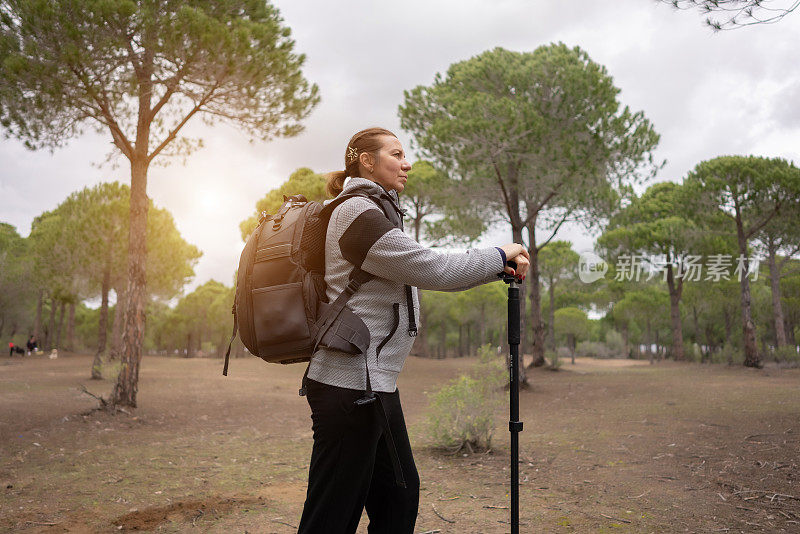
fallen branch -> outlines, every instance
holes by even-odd
[[[749,441],[752,438],[762,437],[775,436],[779,436],[783,434],[781,433],[768,433],[764,434],[757,434],[749,435],[744,438],[745,441]]]
[[[632,523],[632,521],[624,519],[612,517],[604,514],[599,514],[602,516],[608,519],[609,519],[622,522],[625,523]]]
[[[455,523],[455,520],[451,520],[447,519],[438,512],[433,504],[431,504],[431,506],[434,512],[438,517],[444,521],[453,524],[451,523]]]
[[[92,393],[86,389],[85,385],[81,384],[81,388],[82,392],[100,401],[101,407],[105,408],[109,405],[107,400],[102,397],[103,396],[98,396]]]
[[[115,404],[110,402],[101,396],[97,396],[86,389],[85,385],[81,384],[81,388],[82,392],[100,401],[100,406],[80,414],[85,416],[90,415],[94,412],[99,410],[106,411],[110,411],[113,415],[117,412],[121,412],[127,415],[132,415],[129,411]]]
[[[483,508],[490,509],[507,509],[510,507],[506,506],[502,506],[488,505],[484,505]]]
[[[776,493],[770,498],[771,503],[775,498],[776,497],[783,497],[791,499],[800,500],[800,498],[791,495]]]
[[[290,527],[294,529],[297,529],[298,527],[294,525],[276,518],[277,519],[272,519],[271,522],[279,523]]]
[[[441,530],[439,529],[433,529],[435,530],[431,530],[420,533],[422,534],[436,534],[441,532]]]

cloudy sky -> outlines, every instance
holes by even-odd
[[[668,162],[655,181],[679,180],[700,161],[724,154],[749,154],[784,157],[800,164],[800,64],[797,53],[800,13],[791,14],[780,23],[715,33],[706,28],[697,12],[676,11],[652,0],[596,0],[410,1],[400,2],[275,0],[287,25],[291,28],[297,51],[307,54],[304,76],[320,88],[321,102],[305,122],[306,131],[294,138],[250,144],[245,136],[226,124],[209,128],[200,121],[191,122],[188,134],[203,136],[206,146],[182,163],[151,169],[147,191],[157,205],[172,212],[183,237],[204,251],[190,289],[212,278],[230,285],[242,246],[237,224],[253,211],[255,201],[284,181],[297,167],[308,166],[318,173],[341,169],[347,140],[357,130],[378,124],[396,132],[408,148],[409,136],[400,129],[397,111],[405,90],[431,82],[437,72],[444,73],[449,65],[498,46],[515,51],[531,51],[542,45],[559,41],[584,48],[593,60],[606,66],[621,91],[620,101],[635,110],[643,110],[662,137],[656,156]],[[0,140],[0,221],[12,223],[25,237],[35,216],[58,205],[70,192],[105,181],[130,181],[124,159],[117,169],[102,164],[110,148],[109,135],[88,134],[53,152],[29,152],[16,140]],[[558,238],[572,240],[577,251],[591,249],[594,236],[578,227],[563,227]],[[501,245],[511,241],[510,229],[499,229],[484,237],[479,246]]]

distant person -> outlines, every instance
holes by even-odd
[[[353,135],[345,151],[345,170],[329,174],[327,188],[331,196],[360,192],[372,198],[355,197],[347,200],[333,210],[327,232],[325,252],[325,275],[328,302],[333,302],[342,293],[355,266],[374,276],[354,292],[346,306],[365,324],[371,336],[366,354],[349,354],[324,347],[313,353],[304,383],[311,411],[313,439],[307,494],[298,532],[302,534],[354,534],[365,506],[369,516],[369,533],[413,533],[418,510],[420,481],[412,453],[396,381],[415,340],[419,308],[418,289],[458,291],[497,280],[502,271],[524,278],[529,265],[529,254],[521,244],[472,249],[462,253],[443,253],[424,247],[404,232],[398,194],[403,191],[411,168],[400,142],[392,132],[381,128],[370,128]],[[517,261],[517,272],[507,265],[507,260]]]
[[[14,353],[20,354],[20,355],[24,356],[25,354],[25,350],[21,347],[16,346],[13,342],[9,342],[9,356],[12,357]]]
[[[28,354],[35,353],[37,349],[38,349],[36,340],[34,335],[31,335],[27,342],[27,346]]]

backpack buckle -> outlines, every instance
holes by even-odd
[[[361,284],[354,279],[350,279],[352,280],[349,280],[346,286],[345,290],[349,290],[351,294],[356,292],[359,288]]]

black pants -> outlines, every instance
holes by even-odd
[[[327,385],[308,379],[307,398],[312,411],[313,448],[310,462],[308,490],[298,534],[350,534],[356,531],[362,512],[365,507],[369,518],[368,532],[384,534],[413,534],[418,508],[420,483],[413,457],[400,402],[399,391],[392,393],[379,393],[387,417],[406,483],[406,488],[397,485],[382,421],[381,403],[375,402],[357,407],[353,402],[364,395],[361,391]]]

